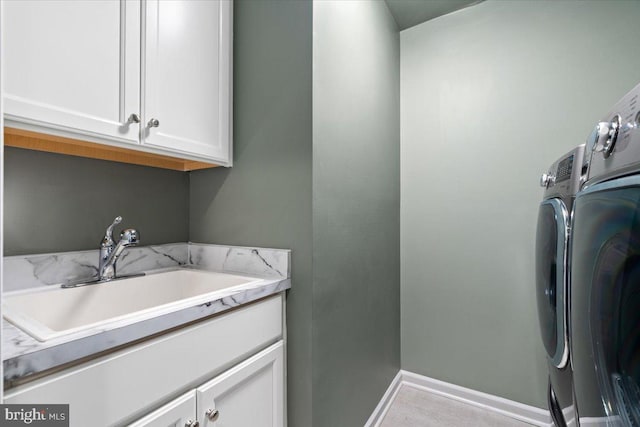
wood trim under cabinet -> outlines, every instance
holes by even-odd
[[[130,149],[105,145],[20,129],[4,127],[4,145],[7,146],[46,152],[125,163],[182,171],[189,171],[216,167],[219,165],[196,161],[183,159],[151,153],[142,152]]]

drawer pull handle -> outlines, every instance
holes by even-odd
[[[219,417],[219,411],[216,409],[208,409],[206,412],[206,414],[207,418],[211,421],[216,421]]]
[[[189,419],[185,425],[185,427],[199,427],[199,423],[200,422]]]
[[[140,118],[138,114],[134,113],[132,113],[128,118],[126,124],[128,125],[134,123],[140,123]]]
[[[148,123],[147,126],[149,128],[159,127],[159,120],[155,118],[151,118]]]

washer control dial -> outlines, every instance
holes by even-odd
[[[602,151],[604,158],[608,158],[612,153],[615,147],[621,125],[621,120],[622,120],[620,115],[615,115],[612,119],[608,126],[608,133],[607,138],[604,142],[602,146]]]
[[[547,173],[543,173],[540,179],[540,186],[546,188],[550,187],[551,186],[555,183],[555,177],[552,175]]]
[[[596,125],[594,129],[590,135],[587,139],[586,149],[588,154],[594,151],[602,151],[602,147],[604,143],[608,137],[609,133],[609,122],[601,122]]]

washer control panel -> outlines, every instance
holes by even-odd
[[[640,83],[622,98],[596,127],[587,140],[587,151],[585,156],[590,157],[587,179],[587,185],[635,172],[640,169]]]
[[[551,165],[547,173],[542,174],[540,181],[540,185],[545,188],[545,198],[553,196],[573,196],[579,189],[581,183],[580,179],[582,175],[581,168],[586,144],[582,144],[563,156]]]

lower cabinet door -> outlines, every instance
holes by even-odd
[[[150,413],[144,417],[129,425],[129,427],[197,427],[198,423],[195,419],[196,409],[196,391],[192,390]]]
[[[283,342],[280,341],[208,382],[197,388],[197,408],[200,427],[284,427],[284,369]]]

